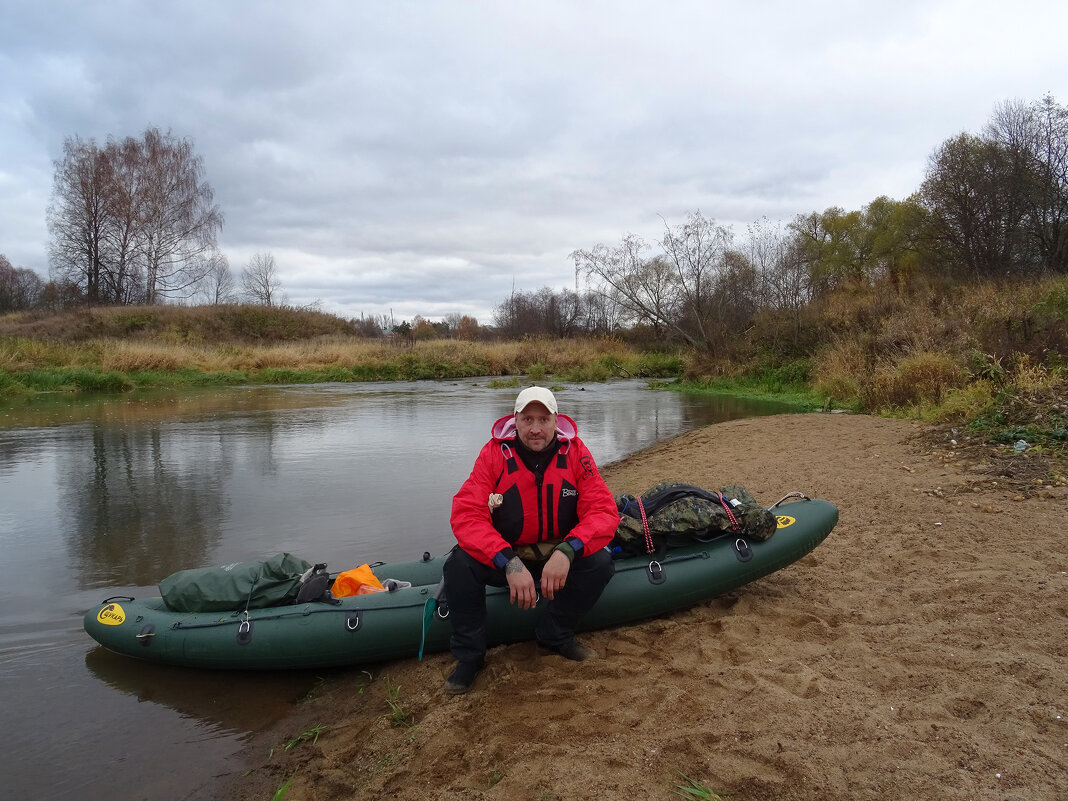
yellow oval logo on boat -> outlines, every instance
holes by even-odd
[[[796,519],[790,516],[783,515],[779,515],[777,518],[777,529],[780,529],[788,527],[792,525],[796,522]]]
[[[100,609],[96,617],[97,621],[104,625],[121,625],[125,620],[125,612],[119,604],[115,603],[109,603]]]

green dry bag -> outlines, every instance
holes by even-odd
[[[287,553],[279,553],[266,560],[235,563],[218,566],[189,569],[174,573],[161,581],[159,587],[164,601],[171,610],[179,612],[207,612],[234,611],[287,604],[294,601],[300,589],[302,575],[312,567],[311,563]]]

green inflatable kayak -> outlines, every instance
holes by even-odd
[[[319,601],[226,612],[175,612],[161,598],[112,597],[86,612],[83,625],[90,636],[110,651],[145,660],[198,668],[256,670],[300,669],[367,664],[448,649],[450,631],[447,598],[438,599],[444,557],[425,557],[422,561],[378,564],[373,569],[388,591],[342,598],[333,603]],[[734,535],[672,547],[659,559],[639,555],[615,560],[616,573],[592,611],[583,619],[583,630],[600,629],[634,622],[695,605],[791,565],[815,548],[830,532],[838,520],[838,509],[828,501],[803,498],[774,506],[779,525],[771,539],[761,542]],[[533,639],[534,625],[545,604],[540,602],[534,610],[521,610],[508,603],[508,590],[489,587],[487,593],[489,643],[493,645]]]

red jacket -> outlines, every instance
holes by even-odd
[[[558,450],[548,462],[539,488],[535,473],[524,464],[516,449],[518,440],[513,416],[502,417],[492,425],[492,439],[481,449],[470,475],[453,498],[451,525],[460,547],[482,563],[502,568],[513,555],[512,546],[563,538],[574,550],[577,557],[591,554],[608,544],[616,531],[619,517],[614,498],[601,476],[589,451],[578,437],[576,424],[570,417],[560,414],[557,418]],[[503,503],[491,513],[488,496],[495,493],[503,495]]]

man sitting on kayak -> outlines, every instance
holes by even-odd
[[[540,595],[549,600],[534,631],[540,649],[580,662],[597,654],[573,638],[580,618],[593,607],[614,573],[608,545],[620,520],[614,499],[587,448],[577,436],[575,420],[557,413],[557,402],[551,390],[533,386],[518,393],[514,414],[493,423],[491,440],[482,447],[471,473],[453,499],[451,523],[457,542],[443,568],[452,632],[450,647],[457,664],[445,683],[446,693],[466,693],[483,665],[487,647],[485,586],[509,587],[509,601],[522,609],[534,609]]]

